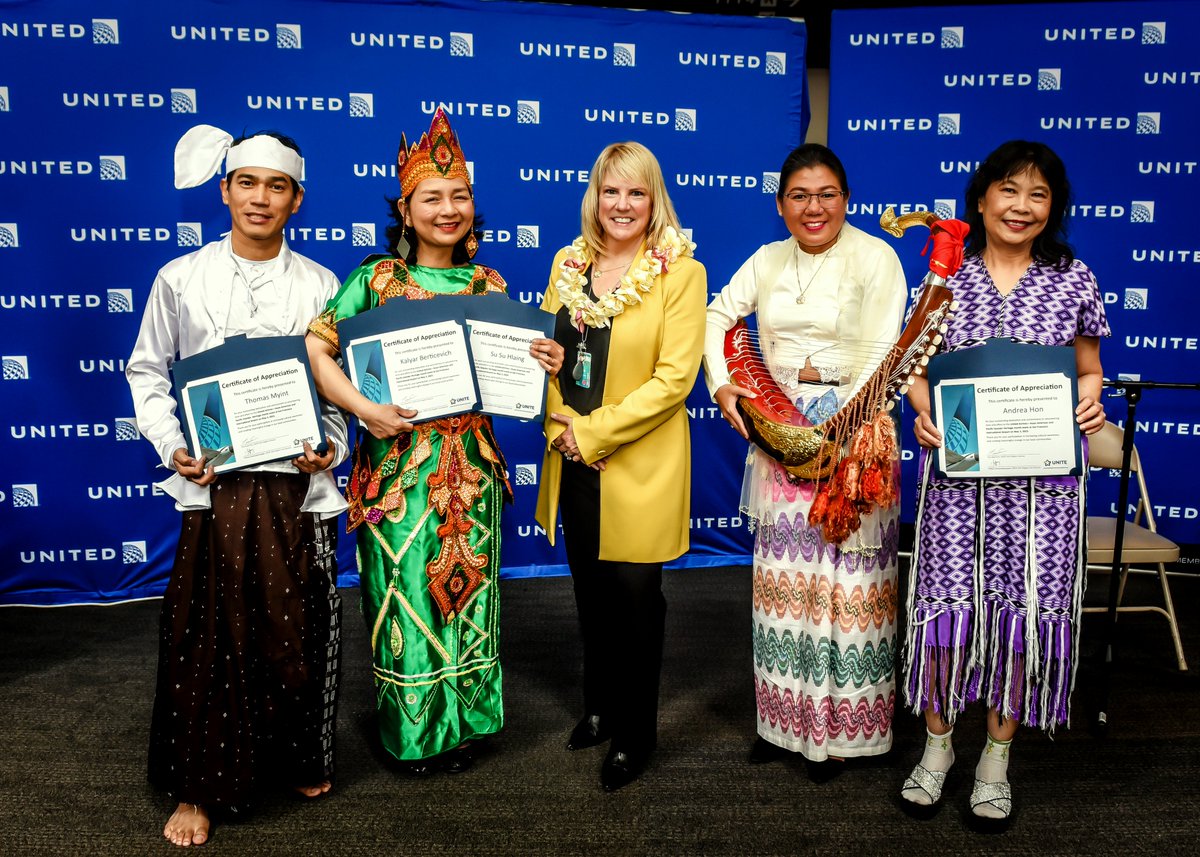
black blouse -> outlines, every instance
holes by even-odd
[[[585,325],[583,336],[571,319],[569,309],[565,306],[560,308],[556,316],[554,339],[565,348],[564,365],[558,376],[561,393],[565,404],[581,415],[587,415],[602,405],[611,332],[611,327],[592,328]],[[578,348],[582,339],[591,358],[590,386],[584,389],[574,380],[573,373],[579,354]],[[585,274],[588,282],[587,291],[589,298],[596,300],[592,285],[592,269],[590,265]]]

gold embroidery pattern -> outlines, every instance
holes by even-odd
[[[369,287],[379,295],[381,304],[394,297],[403,297],[410,300],[423,300],[437,297],[440,293],[428,291],[413,279],[404,261],[400,259],[386,259],[375,263],[372,275],[369,281]],[[475,295],[491,292],[506,292],[507,288],[506,282],[496,270],[481,265],[476,265],[470,282],[459,292],[446,294]]]
[[[340,347],[334,310],[330,308],[320,313],[309,325],[308,332],[315,335],[333,347],[336,351],[340,351]]]
[[[482,458],[490,464],[501,483],[504,500],[511,500],[512,492],[506,469],[506,462],[495,441],[487,417],[469,414],[461,416],[436,420],[417,426],[414,432],[399,436],[377,467],[372,468],[368,455],[361,445],[357,446],[346,495],[349,504],[347,532],[351,532],[364,523],[377,524],[385,518],[395,523],[403,519],[406,513],[405,493],[419,483],[419,467],[433,455],[433,434],[441,435],[447,443],[454,437],[461,447],[461,435],[470,432],[474,434]],[[412,452],[399,475],[379,497],[382,482],[396,473],[403,456],[412,447]]]
[[[473,526],[469,513],[482,494],[480,483],[484,476],[483,471],[472,465],[462,440],[463,433],[475,429],[472,418],[450,418],[450,433],[444,434],[437,470],[427,478],[430,506],[436,510],[443,521],[436,530],[442,545],[438,556],[427,566],[428,590],[446,621],[452,621],[485,578],[482,570],[488,566],[487,553],[476,554],[468,538]]]

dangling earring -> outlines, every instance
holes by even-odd
[[[469,259],[474,257],[474,256],[478,250],[478,241],[475,232],[471,231],[468,236],[465,243],[465,248]]]
[[[409,236],[409,231],[414,228],[408,223],[403,199],[396,200],[396,208],[400,218],[401,233],[396,243],[395,251],[396,257],[406,261],[411,251],[411,246]],[[403,151],[403,145],[401,151]]]

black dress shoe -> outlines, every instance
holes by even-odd
[[[607,755],[601,769],[601,783],[604,790],[610,792],[619,790],[640,777],[648,760],[646,756],[640,756],[613,748]]]
[[[465,744],[441,754],[438,758],[441,770],[452,774],[463,773],[473,766],[474,759],[474,749],[468,744]]]
[[[402,760],[397,762],[396,765],[401,772],[414,777],[425,777],[435,773],[435,766],[430,758],[416,760]]]
[[[567,751],[573,751],[598,745],[608,740],[610,736],[608,729],[604,726],[600,715],[585,715],[576,725],[573,729],[566,745]]]
[[[791,752],[759,736],[753,744],[747,760],[752,764],[765,764],[782,759]]]
[[[815,784],[823,784],[839,776],[845,769],[845,761],[841,759],[828,758],[818,762],[805,759],[808,779]]]

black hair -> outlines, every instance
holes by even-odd
[[[255,136],[268,136],[277,140],[285,146],[295,151],[298,155],[302,155],[300,148],[297,142],[291,137],[275,131],[259,131],[251,133],[244,133],[231,142],[231,148]],[[294,194],[300,191],[299,182],[294,178],[290,177],[291,182]],[[234,171],[230,171],[225,177],[228,182]]]
[[[850,189],[843,164],[833,151],[827,147],[816,143],[810,143],[799,146],[788,155],[780,169],[779,185],[776,195],[778,199],[782,199],[790,176],[799,170],[816,166],[824,166],[830,169],[839,180],[843,193],[848,197]]]
[[[972,176],[967,185],[965,220],[971,229],[965,250],[968,256],[979,256],[987,246],[987,238],[979,203],[993,183],[1002,182],[1032,169],[1041,173],[1050,188],[1050,211],[1044,228],[1034,241],[1030,252],[1036,261],[1060,271],[1068,270],[1074,259],[1074,249],[1066,242],[1067,212],[1071,199],[1071,189],[1063,162],[1053,150],[1043,143],[1020,140],[1013,140],[1004,143],[988,155]]]
[[[398,204],[401,198],[385,196],[390,219],[385,232],[386,249],[389,254],[395,255],[401,238],[408,239],[409,250],[404,260],[407,264],[416,264],[418,239],[414,228],[405,225],[403,218],[400,214]],[[477,213],[473,221],[472,228],[454,247],[451,261],[454,266],[463,265],[471,261],[471,257],[468,253],[466,247],[467,238],[473,233],[478,241],[482,241],[483,218]],[[405,201],[405,206],[411,202],[411,194]]]

